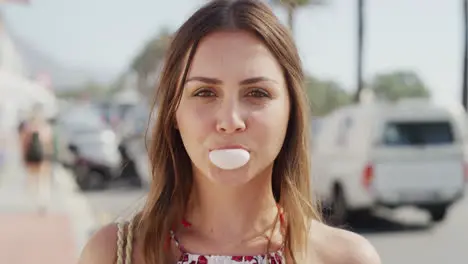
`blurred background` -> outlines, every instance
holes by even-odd
[[[293,31],[307,75],[306,87],[311,107],[312,169],[313,188],[324,205],[324,215],[330,223],[362,234],[374,244],[385,263],[466,263],[468,259],[468,203],[465,193],[468,171],[466,164],[467,136],[467,109],[468,27],[466,0],[397,0],[389,1],[367,0],[269,0],[271,6],[284,23]],[[163,57],[172,34],[205,0],[181,0],[175,1],[149,0],[116,1],[106,0],[0,0],[0,263],[18,264],[33,263],[73,263],[85,242],[97,228],[133,214],[143,204],[150,180],[146,145],[149,139],[146,133],[154,120],[150,116],[154,109],[151,99]],[[21,129],[38,106],[52,132],[53,160],[49,171],[51,191],[47,202],[48,214],[37,214],[37,198],[27,189],[29,172],[23,161]]]

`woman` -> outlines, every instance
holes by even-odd
[[[20,123],[19,128],[19,132],[22,149],[23,160],[28,176],[28,184],[30,189],[34,194],[38,203],[38,210],[40,213],[44,213],[50,198],[50,189],[52,169],[50,158],[53,152],[52,133],[51,127],[46,119],[41,105],[37,105],[32,108],[29,120]]]
[[[82,253],[81,264],[132,263],[267,263],[320,263],[333,264],[346,263],[375,264],[380,263],[374,248],[360,236],[322,224],[309,187],[308,122],[307,117],[309,112],[303,87],[303,73],[299,56],[290,34],[262,1],[247,0],[231,1],[212,1],[198,11],[178,30],[173,39],[157,90],[158,118],[154,129],[150,152],[153,180],[146,204],[142,212],[125,229],[126,239],[115,224],[104,227],[93,236]],[[239,148],[248,150],[251,158],[245,166],[231,170],[219,169],[209,160],[209,153],[212,149]]]

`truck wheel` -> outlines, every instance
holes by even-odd
[[[89,167],[83,164],[78,163],[73,166],[73,171],[75,178],[77,184],[82,191],[85,191],[89,190],[89,187],[87,183],[87,176],[89,173]]]
[[[106,184],[106,180],[104,174],[96,170],[91,169],[85,174],[83,174],[78,177],[77,182],[79,186],[82,191],[97,190],[101,190],[105,188]]]
[[[430,208],[429,211],[431,218],[433,222],[440,222],[444,220],[446,216],[447,212],[447,207],[443,206],[437,206],[439,207]]]
[[[105,189],[106,185],[106,180],[105,176],[102,172],[95,170],[91,170],[88,176],[88,183],[90,187],[90,189],[95,190],[101,190]]]
[[[344,225],[345,224],[348,217],[348,211],[345,198],[344,193],[341,187],[336,187],[333,192],[333,199],[331,205],[331,214],[329,218],[330,223],[335,226],[339,227]]]

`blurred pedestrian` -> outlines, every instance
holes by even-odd
[[[28,188],[35,196],[38,206],[38,211],[41,213],[46,212],[48,203],[50,199],[51,191],[52,162],[53,150],[54,150],[52,129],[45,116],[41,105],[36,105],[30,114],[28,119],[21,122],[19,126],[19,133],[22,150],[23,161],[27,172],[27,182]]]
[[[157,89],[158,114],[149,151],[153,175],[147,203],[141,213],[127,223],[112,224],[101,229],[93,236],[82,253],[80,264],[107,263],[117,263],[135,264],[176,263],[180,264],[197,263],[279,263],[375,264],[380,263],[378,255],[368,241],[356,234],[328,226],[321,222],[321,217],[311,194],[308,147],[309,121],[309,109],[304,88],[304,75],[301,62],[291,34],[262,0],[218,0],[209,2],[186,21],[173,37]],[[231,157],[226,160],[211,157],[218,153]]]

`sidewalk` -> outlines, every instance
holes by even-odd
[[[47,214],[39,215],[37,211],[37,203],[34,196],[28,193],[26,186],[26,173],[19,160],[15,149],[11,148],[7,157],[7,166],[0,168],[0,263],[17,264],[46,264],[75,263],[86,241],[94,230],[95,226],[95,220],[87,201],[77,188],[71,174],[59,165],[54,167],[51,196]]]
[[[2,263],[23,264],[41,263],[48,264],[76,263],[76,258],[75,251],[76,247],[72,232],[72,228],[69,217],[64,214],[51,213],[50,215],[40,216],[34,213],[11,213],[9,214],[0,214],[0,258]]]

